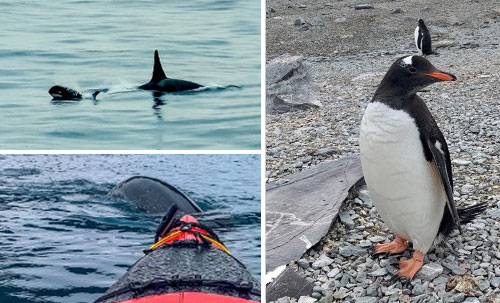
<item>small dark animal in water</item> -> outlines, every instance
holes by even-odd
[[[168,78],[165,74],[160,61],[158,50],[155,50],[154,57],[154,63],[153,72],[151,80],[147,83],[138,87],[141,89],[158,91],[165,92],[177,92],[191,90],[203,87],[202,85],[190,81]]]
[[[149,82],[138,87],[139,89],[156,91],[159,92],[178,92],[192,90],[203,87],[202,85],[190,81],[168,78],[164,73],[157,50],[155,50],[154,57],[154,62],[152,78]],[[82,94],[72,89],[57,85],[49,88],[49,93],[53,98],[53,100],[81,100],[86,98]],[[96,90],[92,95],[92,99],[95,99],[100,92],[106,92],[107,88],[103,90]]]
[[[85,98],[82,94],[72,89],[65,87],[57,85],[55,85],[49,89],[49,93],[53,98],[53,100],[81,100]],[[95,99],[97,95],[102,91],[100,90],[96,91],[92,94],[92,99]]]

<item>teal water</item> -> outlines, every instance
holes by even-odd
[[[0,103],[0,149],[260,149],[260,0],[179,1],[125,0],[105,1],[64,0],[44,1],[21,1],[8,0],[0,2]],[[159,51],[165,73],[170,77],[194,81],[210,88],[198,92],[179,94],[167,94],[160,97],[164,105],[156,106],[151,92],[135,90],[136,87],[149,81],[152,71],[154,49]],[[98,103],[91,100],[53,103],[47,89],[56,84],[66,86],[87,94],[91,89],[109,88],[111,93],[98,95]],[[230,85],[241,87],[221,89]]]
[[[0,158],[0,303],[78,302],[91,302],[101,295],[138,259],[143,255],[142,251],[152,244],[156,228],[163,214],[148,214],[127,201],[109,198],[106,193],[118,183],[134,175],[143,175],[159,178],[172,184],[192,198],[207,214],[198,217],[202,223],[209,224],[215,222],[220,226],[213,229],[235,257],[241,261],[256,278],[260,280],[261,249],[260,226],[260,157],[252,155],[36,155],[7,155]]]

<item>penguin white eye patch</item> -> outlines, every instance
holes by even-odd
[[[404,58],[403,58],[400,63],[402,67],[404,67],[409,66],[413,64],[413,56],[408,56]]]

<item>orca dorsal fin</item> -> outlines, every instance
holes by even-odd
[[[150,81],[151,82],[158,82],[162,80],[167,78],[163,70],[160,60],[158,52],[158,50],[155,50],[154,57],[154,64],[152,77]]]

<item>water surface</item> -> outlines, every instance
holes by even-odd
[[[143,0],[97,1],[67,0],[41,1],[20,1],[8,0],[0,2],[0,64],[2,74],[0,87],[0,149],[260,149],[260,1],[235,0],[231,1],[153,1]],[[178,94],[168,94],[161,97],[163,104],[157,107],[151,92],[135,90],[136,87],[149,81],[152,71],[154,49],[159,50],[165,72],[169,77],[193,81],[209,87],[199,92]],[[98,96],[98,103],[87,100],[76,102],[53,103],[47,89],[56,84],[70,87],[85,93],[98,88],[109,88],[111,93]],[[242,87],[220,89],[229,85]]]
[[[98,297],[125,272],[127,268],[142,256],[142,250],[152,244],[155,229],[161,220],[162,214],[148,214],[125,200],[107,198],[106,193],[117,183],[133,175],[144,175],[162,179],[176,186],[188,195],[208,213],[201,217],[203,223],[225,225],[213,228],[235,257],[242,261],[256,278],[260,280],[260,157],[252,155],[16,155],[0,156],[0,302],[18,303],[31,302],[91,302]]]

